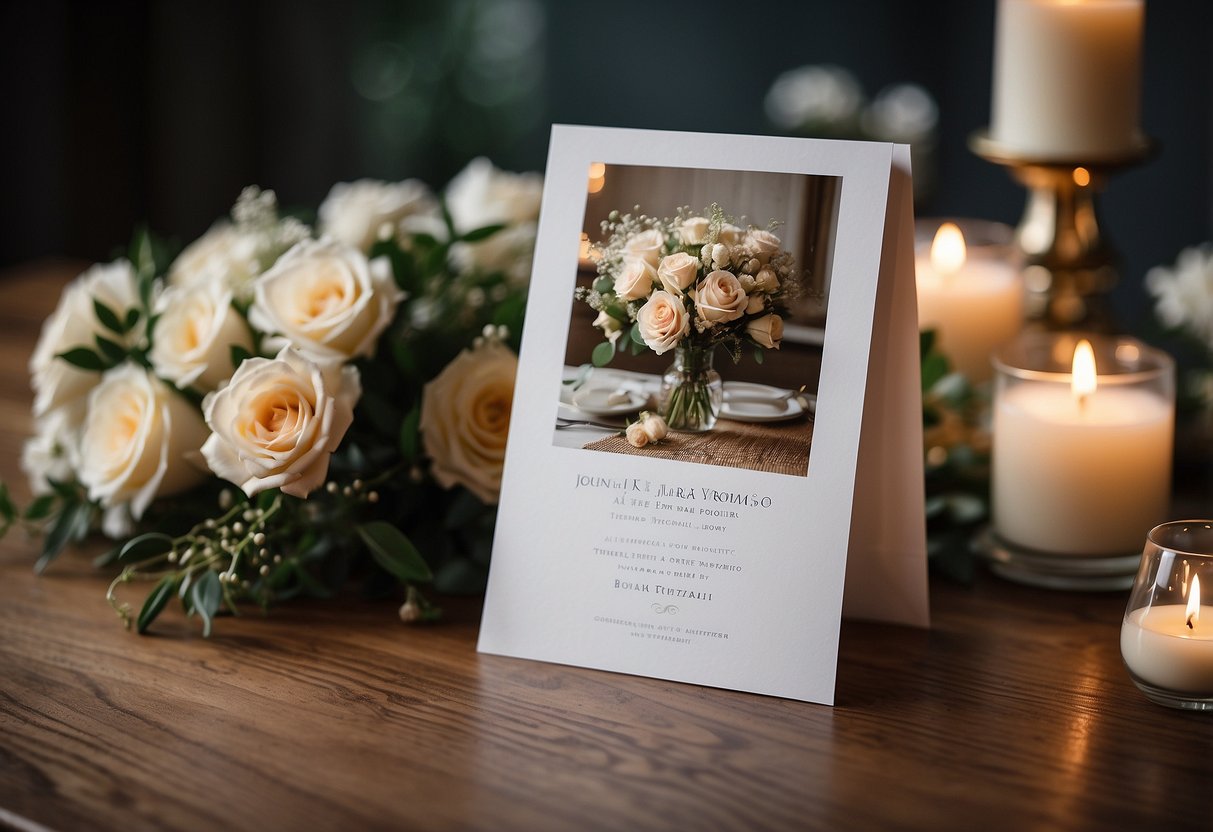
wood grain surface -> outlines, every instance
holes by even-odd
[[[399,625],[393,604],[350,597],[333,602],[305,602],[221,621],[212,640],[171,610],[145,638],[124,631],[103,598],[108,578],[91,568],[87,551],[65,555],[40,579],[31,574],[36,545],[17,536],[0,545],[0,826],[70,830],[315,829],[778,829],[1211,829],[1213,819],[1213,718],[1153,706],[1132,686],[1119,658],[1118,633],[1125,596],[1059,593],[1016,587],[982,573],[972,588],[937,582],[932,586],[933,628],[928,632],[851,621],[844,623],[835,708],[475,653],[480,601],[447,599],[448,619],[433,627]],[[0,278],[0,472],[19,491],[17,453],[29,420],[26,360],[41,321],[74,266],[46,262]]]

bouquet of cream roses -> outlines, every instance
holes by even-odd
[[[713,350],[722,345],[737,363],[746,345],[753,346],[755,360],[762,362],[764,349],[778,349],[782,340],[785,303],[799,286],[794,280],[794,259],[771,230],[740,226],[730,222],[719,207],[713,206],[709,216],[691,216],[685,208],[672,219],[612,212],[603,224],[604,244],[598,248],[598,277],[591,288],[579,287],[575,295],[599,313],[594,322],[607,339],[596,347],[591,358],[596,367],[609,363],[617,351],[630,349],[634,355],[648,349],[659,355],[675,350],[678,381],[665,381],[658,409],[672,429],[710,429],[720,405],[719,379],[708,381]]]
[[[92,267],[67,287],[42,333],[31,361],[36,429],[21,459],[36,499],[22,513],[0,493],[2,530],[20,522],[46,532],[38,569],[95,528],[122,542],[98,560],[122,566],[107,596],[123,619],[143,632],[174,596],[210,630],[213,617],[249,601],[264,605],[302,593],[325,596],[357,572],[374,592],[405,585],[404,619],[435,615],[417,586],[432,583],[441,591],[476,590],[486,572],[516,369],[512,339],[519,333],[541,187],[538,175],[506,174],[477,159],[437,197],[418,181],[391,183],[366,180],[336,185],[319,209],[316,229],[279,213],[273,192],[247,188],[225,220],[169,261],[147,234],[139,234],[128,258]],[[144,579],[154,585],[138,613],[119,597],[122,585]]]

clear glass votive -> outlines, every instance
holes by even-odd
[[[1174,413],[1174,363],[1168,355],[1131,338],[1067,333],[1027,332],[995,352],[991,491],[993,523],[987,551],[993,571],[1011,580],[1058,589],[1112,590],[1129,588],[1138,565],[1143,534],[1165,518],[1169,506]],[[1078,344],[1091,345],[1084,361]]]
[[[1213,710],[1213,604],[1201,604],[1202,594],[1213,602],[1213,520],[1167,522],[1149,531],[1121,627],[1121,654],[1132,679],[1150,700],[1165,706],[1194,710]]]

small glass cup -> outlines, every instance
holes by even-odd
[[[1166,517],[1170,495],[1174,408],[1174,363],[1168,355],[1130,338],[1074,333],[1028,332],[996,351],[991,492],[993,523],[985,548],[994,572],[1017,582],[1058,589],[1121,590],[1129,588],[1139,563],[1141,535]],[[1091,345],[1096,374],[1089,389],[1077,381],[1072,370],[1078,345],[1084,341]]]
[[[1121,654],[1134,684],[1152,701],[1165,706],[1191,710],[1213,710],[1213,520],[1175,521],[1156,526],[1149,532],[1121,627]],[[1211,604],[1201,604],[1202,596],[1210,599]]]

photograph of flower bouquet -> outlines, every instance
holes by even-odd
[[[18,528],[42,537],[39,573],[69,546],[97,531],[114,542],[96,564],[116,574],[106,597],[126,625],[144,633],[171,604],[178,604],[210,634],[214,618],[303,596],[330,597],[353,584],[372,597],[396,597],[403,621],[428,620],[439,614],[423,592],[482,592],[489,562],[543,177],[502,171],[483,158],[472,161],[440,194],[418,181],[338,183],[315,212],[298,217],[281,212],[274,191],[246,188],[227,217],[176,254],[169,243],[139,231],[126,256],[92,266],[66,285],[31,358],[34,430],[21,455],[33,501],[18,508],[18,494],[0,484],[0,534]]]
[[[837,177],[782,173],[642,167],[597,163],[591,166],[582,244],[553,441],[555,445],[805,476],[811,451],[839,190]]]

